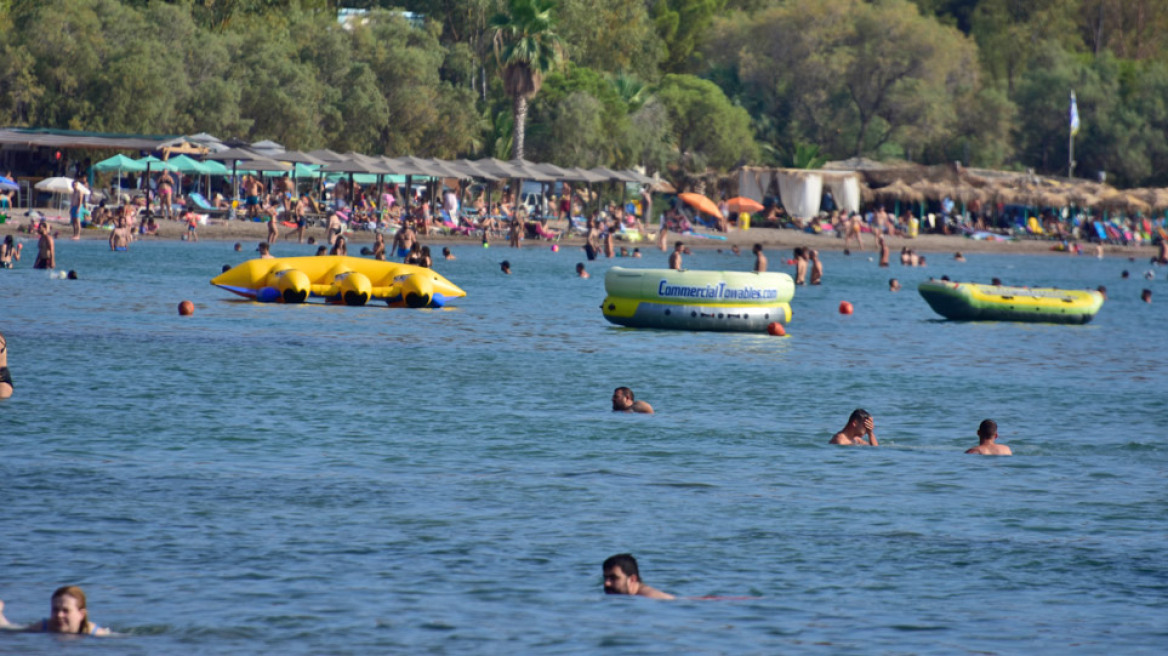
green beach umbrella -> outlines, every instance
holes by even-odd
[[[171,166],[170,170],[180,173],[198,175],[209,173],[209,171],[202,163],[184,154],[171,158],[166,162]]]
[[[101,172],[112,171],[120,171],[138,172],[145,171],[146,168],[145,163],[120,154],[114,156],[93,165],[94,170]]]
[[[137,172],[143,172],[147,168],[145,164],[124,155],[119,154],[99,162],[93,166],[94,170],[99,172],[110,171],[117,171],[117,185],[118,193],[120,196],[122,174],[124,171]]]

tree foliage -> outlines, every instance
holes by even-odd
[[[369,11],[342,23],[334,0],[0,0],[0,124],[150,134],[210,133],[250,140],[273,139],[293,148],[449,157],[526,155],[570,166],[644,166],[654,171],[726,168],[743,162],[788,165],[861,155],[1066,172],[1069,94],[1076,91],[1083,128],[1075,140],[1076,174],[1093,177],[1101,171],[1122,184],[1168,184],[1168,2],[1153,0],[350,0],[343,4]],[[521,4],[551,20],[534,32],[512,19]],[[569,67],[551,65],[561,52]]]

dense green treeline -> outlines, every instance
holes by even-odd
[[[1168,185],[1168,1],[1149,0],[347,0],[343,6],[370,10],[342,25],[333,0],[0,0],[0,124],[156,134],[205,132],[254,140],[269,138],[296,148],[447,157],[524,155],[565,165],[647,166],[650,170],[724,170],[743,163],[792,165],[805,162],[810,151],[828,159],[858,156],[1016,168],[1066,174],[1070,91],[1075,90],[1083,126],[1075,141],[1076,174],[1131,185]]]

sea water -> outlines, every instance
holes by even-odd
[[[1168,646],[1168,445],[1163,342],[1168,286],[1141,278],[1148,265],[1119,258],[971,255],[967,264],[932,255],[927,269],[878,268],[869,252],[824,254],[824,285],[797,289],[788,336],[623,330],[602,319],[603,275],[609,266],[663,267],[665,253],[587,262],[592,279],[573,277],[580,250],[459,246],[435,267],[469,294],[442,311],[247,303],[207,284],[222,266],[255,256],[223,242],[136,243],[128,253],[109,253],[104,242],[62,242],[57,263],[81,275],[72,282],[27,267],[0,272],[0,330],[6,335],[16,395],[0,404],[0,594],[14,623],[42,618],[57,585],[82,584],[94,619],[124,636],[85,644],[86,653],[148,654],[591,653],[1112,653],[1161,655]],[[914,291],[918,281],[943,274],[961,280],[1110,290],[1099,316],[1086,326],[944,322]],[[676,603],[604,596],[599,564],[620,551],[637,555],[645,582],[681,597]],[[873,413],[880,449],[827,446],[827,441],[857,406]],[[984,418],[994,418],[1013,458],[963,456]],[[0,653],[58,653],[59,636],[0,634]],[[687,268],[750,270],[752,258],[707,250],[684,258]],[[609,397],[622,384],[657,408],[653,416],[611,413]],[[279,243],[276,255],[310,255],[315,247]],[[193,317],[176,315],[182,299],[195,301]],[[1150,306],[1137,299],[1144,286],[1159,296]],[[772,269],[781,268],[787,253],[771,252]],[[844,299],[856,307],[851,317],[836,311]],[[895,275],[905,290],[886,290]]]

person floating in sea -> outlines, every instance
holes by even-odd
[[[901,290],[901,286],[897,278],[891,278],[888,283],[890,292],[897,292]]]
[[[456,256],[452,254],[452,253],[448,247],[443,247],[442,253],[445,260],[455,260]]]
[[[586,271],[584,263],[578,263],[576,266],[576,274],[578,278],[586,279],[590,278],[590,274]]]
[[[1141,293],[1141,300],[1146,303],[1152,303],[1152,290],[1148,289],[1143,289]]]
[[[981,422],[977,432],[980,444],[965,451],[966,454],[987,455],[1012,455],[1012,449],[1007,445],[995,443],[998,437],[996,422],[990,419],[986,419]]]
[[[633,392],[629,387],[619,387],[614,390],[612,398],[612,407],[614,412],[617,412],[654,414],[654,410],[650,404],[644,401],[636,401]]]
[[[674,251],[670,254],[668,262],[670,269],[679,271],[682,270],[682,257],[684,246],[682,241],[676,242]]]
[[[961,252],[956,252],[954,255],[954,261],[959,262],[964,262],[967,260],[966,259]]]
[[[641,579],[636,559],[630,554],[617,554],[606,559],[602,566],[605,593],[611,595],[621,595],[640,596],[653,599],[672,600],[674,596],[656,589],[644,583]]]
[[[270,252],[270,245],[266,242],[260,242],[257,247],[256,251],[260,253],[260,259],[274,259],[274,256]]]
[[[874,421],[870,414],[864,409],[856,409],[850,416],[846,425],[841,431],[834,435],[828,444],[841,445],[855,445],[880,446],[874,433]]]
[[[756,243],[752,248],[752,251],[755,257],[754,271],[761,273],[767,271],[767,258],[763,252],[763,248],[760,243]],[[736,244],[734,248],[737,248]]]
[[[511,274],[511,266],[509,261],[505,260],[500,263],[500,269],[504,274],[509,275]]]
[[[3,615],[4,603],[0,600],[0,629],[37,633],[62,633],[101,636],[111,635],[110,629],[98,627],[89,619],[85,594],[79,586],[66,586],[58,589],[53,594],[51,600],[51,612],[49,617],[29,625],[22,626],[13,624]]]

